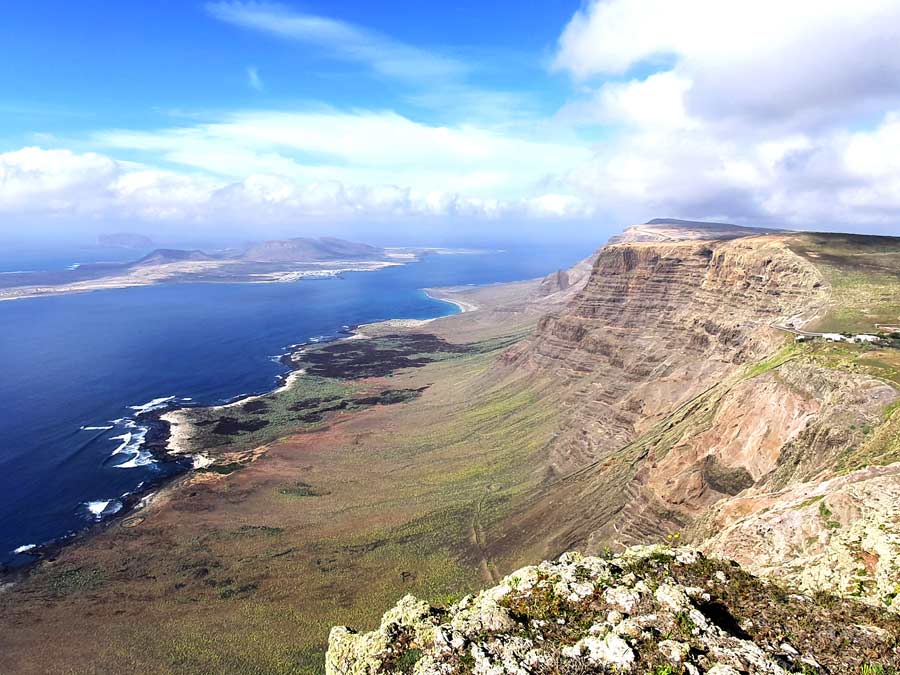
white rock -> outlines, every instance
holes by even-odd
[[[639,623],[632,619],[625,619],[614,626],[613,630],[616,634],[632,638],[638,638],[642,636],[644,631]]]
[[[587,636],[574,645],[579,655],[585,655],[590,664],[607,666],[626,667],[631,665],[635,659],[633,651],[625,640],[613,633],[609,633],[603,638]]]
[[[689,599],[683,590],[677,586],[663,582],[657,589],[655,593],[656,600],[662,605],[674,611],[684,610],[691,607]]]
[[[707,670],[707,675],[739,675],[738,671],[732,667],[728,665],[722,664],[717,663]]]
[[[631,614],[640,599],[640,595],[637,591],[621,586],[614,586],[606,589],[604,593],[604,600],[609,604],[626,614]]]
[[[594,585],[589,582],[586,581],[582,582],[573,583],[569,588],[570,592],[567,598],[570,602],[578,602],[593,594],[594,590]]]
[[[694,563],[699,559],[699,555],[697,551],[689,549],[683,549],[678,551],[676,555],[676,561],[682,564],[690,564]]]
[[[682,662],[689,652],[689,646],[685,643],[672,640],[663,640],[658,644],[658,648],[661,653],[670,663],[677,664]]]
[[[514,572],[503,579],[502,583],[518,592],[524,592],[530,590],[537,584],[539,576],[539,570],[537,566],[526,566]]]

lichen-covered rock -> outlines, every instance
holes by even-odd
[[[634,663],[635,659],[634,653],[626,640],[611,631],[601,638],[593,635],[589,635],[579,640],[574,646],[562,648],[562,654],[566,657],[576,659],[583,657],[592,665],[606,666],[621,669],[626,669]]]
[[[345,675],[372,675],[383,672],[389,672],[412,644],[433,644],[436,638],[439,610],[434,609],[427,603],[408,594],[383,616],[380,626],[377,630],[363,634],[356,633],[345,627],[334,627],[329,634],[329,648],[326,658],[326,671]]]
[[[332,628],[326,662],[327,675],[405,674],[410,675],[566,675],[570,673],[652,672],[694,675],[785,675],[789,673],[859,673],[862,665],[891,667],[900,662],[900,618],[856,603],[819,602],[752,577],[732,563],[706,558],[694,549],[643,546],[629,549],[619,555],[600,558],[568,553],[556,561],[523,568],[503,579],[499,585],[468,597],[444,611],[408,595],[386,614],[377,630],[359,635],[344,627]]]

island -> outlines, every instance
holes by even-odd
[[[292,282],[302,279],[335,277],[347,272],[367,272],[418,261],[423,255],[435,251],[425,248],[383,248],[331,237],[314,238],[298,237],[292,239],[267,241],[252,244],[242,249],[209,252],[168,248],[159,248],[133,262],[83,264],[65,270],[18,272],[0,275],[0,301],[166,283],[259,283]]]

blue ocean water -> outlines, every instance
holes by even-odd
[[[141,428],[134,419],[141,406],[162,399],[200,405],[217,404],[238,396],[268,391],[286,369],[274,359],[289,345],[339,335],[345,326],[393,318],[429,318],[456,312],[452,305],[429,298],[420,290],[424,287],[498,282],[533,278],[570,265],[592,252],[584,246],[565,248],[528,248],[486,253],[427,256],[422,262],[368,273],[350,273],[339,279],[305,280],[288,284],[201,284],[167,285],[0,302],[0,564],[17,565],[30,561],[25,547],[56,541],[116,513],[122,496],[181,469],[178,465],[155,462],[140,448]],[[58,267],[65,259],[56,252],[51,264]],[[15,270],[15,260],[5,260],[5,266]],[[42,262],[31,258],[31,267]]]

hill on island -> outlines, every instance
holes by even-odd
[[[268,241],[250,246],[240,256],[241,260],[260,262],[303,262],[345,260],[374,259],[384,256],[384,249],[369,245],[330,237],[314,238],[299,237],[290,239]]]
[[[164,248],[155,250],[131,264],[133,266],[149,266],[191,261],[209,261],[221,259],[220,257],[197,250],[168,249]]]
[[[385,255],[384,249],[366,244],[328,237],[316,238],[299,237],[283,240],[271,240],[252,244],[240,252],[209,253],[199,250],[187,250],[168,248],[156,250],[132,264],[142,266],[166,264],[177,262],[226,260],[238,262],[277,263],[291,263],[366,260],[379,259]]]

